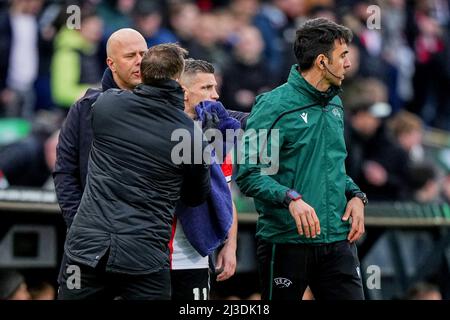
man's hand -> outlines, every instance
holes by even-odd
[[[357,197],[353,197],[347,204],[346,210],[341,220],[346,221],[351,217],[352,217],[351,225],[351,229],[347,238],[351,243],[356,241],[363,235],[365,231],[364,222],[364,205],[361,199]]]
[[[307,238],[314,238],[318,235],[320,235],[320,223],[318,218],[314,209],[301,199],[295,201],[291,201],[289,205],[289,210],[291,214],[295,221],[299,234],[302,235],[304,234]]]
[[[213,112],[209,112],[205,110],[203,112],[204,115],[203,126],[202,128],[204,132],[205,131],[209,129],[217,129],[218,126],[220,122],[220,120],[216,112],[212,111]]]
[[[375,186],[381,186],[385,185],[388,179],[388,174],[386,170],[382,165],[375,161],[366,161],[363,166],[363,170],[365,178],[366,178],[369,183]]]
[[[11,104],[17,97],[15,92],[7,88],[1,91],[0,92],[0,104],[7,105]]]
[[[217,257],[216,270],[224,269],[217,276],[216,281],[223,281],[228,279],[235,274],[236,266],[236,245],[231,242],[233,241],[227,241],[223,247],[220,251]]]

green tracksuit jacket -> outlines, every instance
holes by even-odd
[[[344,138],[344,114],[341,100],[337,95],[340,89],[332,87],[326,92],[320,92],[307,82],[299,73],[295,64],[291,70],[287,83],[267,93],[258,96],[247,123],[246,132],[243,140],[242,155],[237,178],[237,184],[245,195],[254,198],[256,209],[259,214],[257,225],[257,237],[276,243],[329,243],[346,239],[350,227],[349,223],[341,220],[346,208],[347,200],[361,190],[346,173],[345,168],[346,149]],[[299,235],[294,221],[284,203],[285,196],[287,189],[295,189],[303,196],[303,200],[315,209],[321,228],[321,234],[314,239]],[[262,174],[262,169],[272,166],[262,161],[254,161],[255,157],[266,154],[263,150],[268,150],[268,158],[273,157],[270,152],[272,145],[279,146],[279,160],[275,159],[272,164],[279,163],[278,171],[273,175]],[[265,143],[260,129],[278,129],[278,138],[272,142],[270,135]],[[271,136],[276,136],[273,130]]]

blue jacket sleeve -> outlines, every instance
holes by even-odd
[[[55,189],[61,211],[67,226],[70,227],[81,200],[83,189],[80,179],[79,148],[80,120],[79,101],[71,107],[67,117],[61,129],[57,149],[57,156],[55,168],[53,175],[55,185]]]
[[[246,128],[247,122],[248,116],[249,118],[250,113],[237,111],[232,110],[228,110],[228,112],[229,116],[234,118],[240,122],[241,129],[245,130]]]

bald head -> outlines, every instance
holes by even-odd
[[[146,43],[144,38],[139,32],[133,29],[129,28],[124,28],[118,30],[112,34],[109,38],[107,42],[106,48],[108,57],[116,55],[118,50],[120,51],[122,47],[126,47],[127,44],[135,42],[139,42]]]
[[[147,49],[147,44],[143,36],[136,30],[129,28],[124,28],[113,33],[109,38],[107,42],[107,63],[113,74],[113,77],[117,85],[121,88],[131,90],[138,84],[141,82],[140,69],[140,64],[143,56]]]

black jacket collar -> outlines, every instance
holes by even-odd
[[[325,106],[337,95],[342,92],[341,88],[337,86],[331,86],[327,91],[323,92],[318,90],[305,80],[298,70],[298,65],[293,65],[291,69],[288,81],[296,90],[304,93],[308,95],[313,101],[317,101],[320,105]]]
[[[184,92],[182,88],[178,82],[174,80],[164,80],[152,85],[140,84],[133,90],[135,94],[146,97],[151,98],[163,99],[168,101],[172,105],[180,110],[184,110]]]
[[[107,90],[113,88],[119,89],[118,85],[115,82],[113,77],[112,72],[109,68],[106,68],[102,77],[102,91],[106,91]]]

